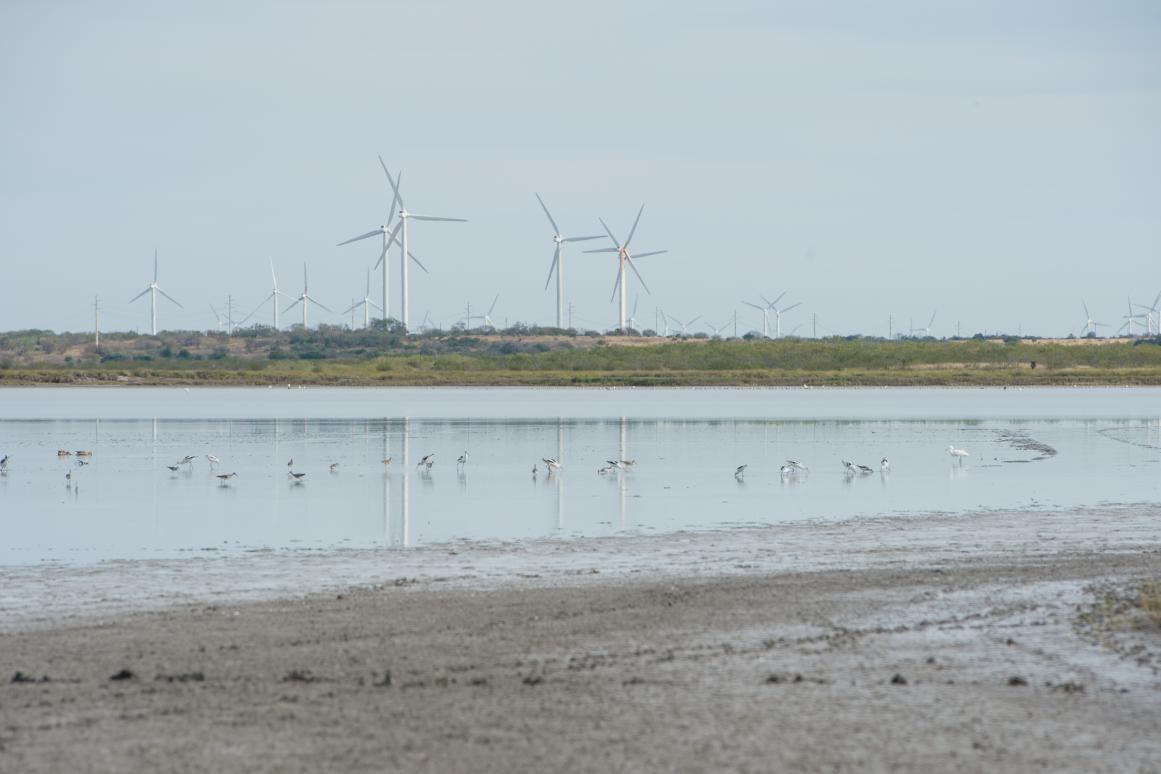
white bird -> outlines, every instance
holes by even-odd
[[[806,471],[808,470],[807,466],[796,460],[787,460],[785,463],[796,470],[802,471]]]
[[[622,462],[618,460],[606,460],[607,465],[613,468],[620,469],[625,468]]]
[[[550,472],[556,470],[560,469],[562,466],[560,462],[554,458],[542,458],[542,460]]]
[[[606,475],[611,472],[615,469],[612,465],[607,465],[598,468],[597,471],[599,475]]]
[[[620,460],[620,465],[625,468],[634,466],[637,462],[634,460],[626,460],[622,459],[624,460]]]
[[[217,464],[220,463],[220,459],[215,456],[211,454],[207,454],[206,457],[212,467]]]
[[[857,471],[856,465],[850,461],[846,460],[842,460],[842,464],[847,472],[853,473]]]
[[[197,458],[193,455],[187,455],[177,464],[191,464]]]
[[[464,451],[457,459],[457,464],[460,466],[464,466],[466,463],[468,455],[468,451]]]
[[[735,471],[735,477],[740,478],[744,476],[745,471],[749,464],[744,464],[737,467]]]
[[[890,469],[890,464],[888,460],[884,457],[881,461],[880,465],[880,469],[882,472],[886,472]]]
[[[784,477],[789,476],[795,473],[796,469],[789,465],[784,465],[780,467],[780,474]]]
[[[962,463],[963,459],[970,456],[969,452],[963,449],[956,448],[953,444],[947,447],[948,454],[953,458]]]
[[[425,466],[430,469],[434,463],[434,459],[435,453],[429,453],[421,458],[417,464],[416,468],[423,466]]]

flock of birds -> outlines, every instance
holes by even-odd
[[[636,465],[635,459],[606,460],[606,465],[598,467],[597,473],[603,476],[619,470],[627,470]],[[809,468],[800,461],[791,459],[780,467],[780,474],[784,479],[808,473]],[[213,454],[206,454],[205,458],[209,463],[211,472],[219,481],[221,486],[228,486],[231,479],[238,477],[236,472],[216,473],[216,467],[222,460]],[[88,464],[94,452],[83,450],[77,451],[57,450],[58,458],[75,457],[76,466],[81,467]],[[874,473],[874,468],[843,459],[841,463],[847,476],[868,475]],[[294,457],[287,462],[288,478],[295,484],[302,485],[307,473],[294,470]],[[548,475],[551,476],[563,467],[558,458],[546,457],[541,460]],[[166,468],[176,473],[186,466],[190,469],[197,456],[187,455]],[[949,444],[947,451],[951,458],[960,464],[971,455],[965,450]],[[429,472],[436,462],[434,451],[421,457],[416,467]],[[457,459],[457,470],[463,472],[468,460],[468,451],[465,450]],[[740,481],[744,478],[748,464],[741,464],[734,470],[734,477]],[[7,473],[11,457],[6,454],[0,460],[0,475]],[[879,470],[883,474],[889,473],[891,462],[885,457],[880,460]],[[72,487],[73,482],[73,471],[65,473],[66,486]],[[534,479],[540,474],[539,462],[532,466],[531,473]],[[338,472],[339,462],[329,463],[329,471],[333,474]],[[391,465],[393,458],[389,456],[381,461],[385,470]]]

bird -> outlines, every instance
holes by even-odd
[[[72,456],[73,452],[66,450],[58,450],[57,453],[58,457]]]
[[[542,460],[546,466],[547,470],[550,472],[560,469],[562,466],[558,460],[554,458],[542,458]]]
[[[965,450],[957,448],[953,445],[948,445],[947,450],[951,457],[956,459],[962,464],[963,459],[971,455]]]
[[[179,464],[175,464],[173,465],[166,465],[165,467],[174,472],[178,471],[179,469]]]
[[[288,472],[288,476],[296,481],[298,481],[305,477],[306,473],[304,472],[295,472],[291,470]]]
[[[857,468],[855,464],[850,461],[846,460],[842,460],[842,463],[846,471],[852,473],[856,472]]]
[[[435,453],[430,453],[423,456],[418,462],[416,467],[426,466],[429,470],[434,463],[434,459]]]
[[[736,478],[742,478],[748,465],[749,464],[743,464],[737,467],[734,474]]]
[[[293,467],[294,458],[290,458],[287,464],[288,469]]]
[[[789,465],[784,465],[780,467],[780,472],[781,476],[786,477],[791,475],[795,473],[796,469]]]
[[[458,457],[457,462],[458,466],[464,466],[466,463],[468,455],[468,451],[464,451],[463,454]]]
[[[798,461],[794,460],[787,460],[786,464],[795,469],[795,470],[804,471],[808,470],[807,466]]]
[[[635,460],[629,460],[621,459],[620,462],[620,466],[625,468],[635,466],[636,462]]]
[[[90,464],[89,462],[84,459],[79,458],[75,460],[78,467],[80,466],[84,466]]]
[[[622,462],[618,460],[606,460],[607,465],[613,468],[619,469],[623,469],[624,466]]]
[[[7,454],[2,458],[0,458],[0,469],[4,469],[8,466],[10,458]]]
[[[215,456],[216,455],[211,454],[207,454],[206,457],[212,467],[217,464],[220,463],[220,459]]]
[[[93,456],[93,451],[76,451],[75,454],[80,457],[89,457]]]
[[[197,458],[193,455],[187,455],[177,464],[191,464]]]
[[[329,471],[332,473],[338,472],[337,471],[339,467],[339,463],[335,462],[337,463],[331,463],[329,466]]]
[[[881,472],[886,472],[889,470],[890,466],[889,460],[885,457],[881,459],[880,468]]]
[[[68,471],[65,475],[66,481],[66,486],[71,486],[72,475],[72,471]]]
[[[612,465],[607,465],[598,468],[597,470],[598,474],[602,475],[606,475],[615,469]]]
[[[856,466],[859,472],[863,475],[868,475],[873,472],[872,468],[861,464]]]
[[[232,478],[237,476],[236,472],[232,472],[227,474],[216,474],[216,476],[219,480],[222,486],[226,485],[228,480]]]
[[[392,457],[388,457],[382,460],[382,462],[385,468],[389,466],[390,466],[391,463],[393,458]]]
[[[538,473],[538,468],[537,464],[534,463],[531,473],[533,478],[537,477]]]

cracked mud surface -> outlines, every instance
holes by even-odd
[[[1161,552],[1147,547],[1113,552],[1064,551],[1053,555],[979,555],[948,559],[935,566],[898,565],[690,577],[523,579],[490,588],[446,587],[428,582],[366,586],[300,599],[229,605],[194,605],[0,633],[0,771],[127,770],[214,771],[631,771],[1156,771],[1161,757],[1161,681],[1155,670],[1082,633],[1076,619],[1103,591],[1161,576]]]

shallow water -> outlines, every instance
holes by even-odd
[[[1113,503],[1156,502],[1161,498],[1161,390],[541,390],[31,389],[5,391],[0,402],[0,453],[11,457],[0,483],[0,564],[12,566],[52,561],[82,563],[111,559],[165,558],[265,548],[346,548],[422,546],[458,539],[480,540],[591,536],[878,516],[1025,508],[1060,508]],[[784,477],[778,469],[788,457],[804,461],[810,471]],[[56,454],[58,449],[94,451],[87,466]],[[632,467],[600,475],[596,468],[619,458],[637,461]],[[842,458],[873,468],[869,475],[846,475]],[[559,457],[564,467],[552,476],[544,470],[543,457]],[[946,454],[950,443],[971,453],[962,464]],[[174,474],[165,467],[188,454],[197,459]],[[289,459],[305,477],[296,484],[287,475]],[[415,466],[429,452],[436,455],[431,470]],[[233,472],[238,476],[221,483],[214,474]],[[456,458],[467,450],[468,464],[457,467]],[[888,473],[879,471],[883,456],[891,460]],[[222,459],[212,472],[206,454]],[[741,463],[749,466],[741,479],[733,474]]]

